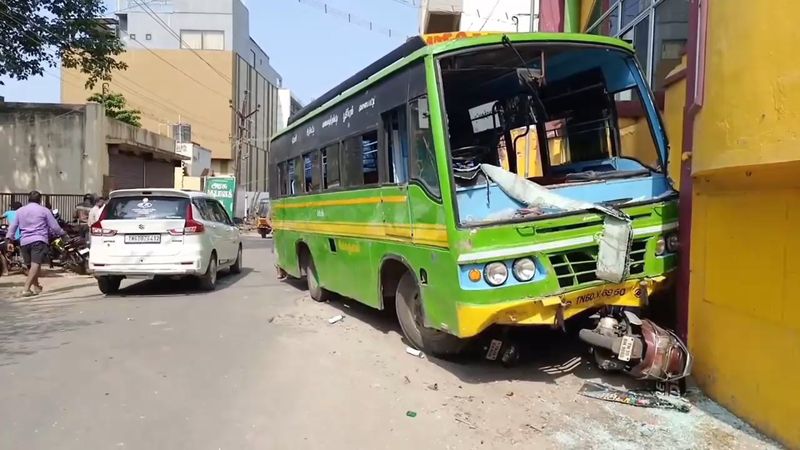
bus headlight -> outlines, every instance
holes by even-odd
[[[660,238],[656,241],[655,248],[655,255],[660,256],[664,255],[666,248],[666,243],[664,238]]]
[[[484,270],[484,277],[487,283],[493,286],[497,286],[501,285],[507,281],[508,277],[508,270],[505,264],[501,262],[493,262],[488,264],[487,264]]]
[[[674,253],[678,252],[680,247],[679,236],[676,232],[667,236],[666,241],[666,248],[669,252]]]
[[[515,278],[519,281],[524,282],[530,281],[534,277],[536,270],[535,263],[529,258],[522,258],[515,261],[512,268],[513,274]]]

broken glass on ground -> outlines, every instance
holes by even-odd
[[[691,407],[690,403],[684,399],[672,396],[666,396],[658,393],[646,391],[624,390],[595,382],[587,381],[581,388],[578,393],[584,396],[601,400],[631,405],[639,407],[667,409],[676,410],[684,413],[689,411]]]

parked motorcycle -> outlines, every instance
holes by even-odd
[[[665,329],[646,319],[641,319],[633,312],[616,307],[610,307],[603,310],[598,316],[597,326],[593,329],[582,329],[579,333],[579,338],[590,346],[596,362],[601,369],[612,371],[621,371],[638,379],[671,382],[685,378],[691,373],[692,357],[685,343],[672,331]]]
[[[0,265],[2,265],[0,272],[6,272],[8,273],[18,271],[25,272],[27,270],[20,252],[19,244],[12,241],[14,244],[14,249],[11,251],[8,250],[8,241],[6,239],[6,234],[8,229],[8,225],[4,224],[0,226]]]
[[[51,243],[51,262],[77,274],[84,275],[88,273],[88,269],[89,249],[86,245],[84,239],[78,236],[68,236],[55,238]]]

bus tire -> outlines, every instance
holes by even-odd
[[[305,273],[309,294],[312,299],[318,302],[326,302],[330,300],[331,296],[330,292],[320,286],[318,274],[312,258],[309,253],[305,258]]]
[[[398,284],[395,303],[397,316],[404,335],[412,346],[426,353],[441,357],[454,356],[462,352],[468,341],[442,331],[430,328],[424,326],[424,316],[419,287],[415,278],[411,272],[406,272],[401,278]]]

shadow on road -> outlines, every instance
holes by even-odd
[[[147,296],[159,297],[157,296],[171,297],[196,295],[210,293],[199,288],[196,278],[191,277],[184,277],[176,280],[169,278],[156,278],[152,280],[146,280],[135,282],[128,286],[121,288],[117,294],[105,296],[108,297]],[[237,274],[230,273],[226,270],[218,274],[217,285],[215,291],[222,291],[232,286],[255,270],[248,267],[243,267],[241,273]]]
[[[578,332],[584,325],[588,326],[585,318],[576,317],[574,321],[567,322],[567,332],[546,327],[508,327],[494,326],[471,340],[464,353],[455,358],[445,359],[429,356],[431,362],[452,373],[465,383],[478,384],[503,380],[514,380],[556,383],[559,378],[569,375],[584,379],[601,379],[604,383],[623,389],[636,389],[644,387],[643,383],[624,375],[602,371],[595,366],[585,344],[578,339]],[[328,304],[346,316],[354,318],[380,332],[386,334],[394,332],[398,335],[398,344],[409,345],[403,334],[395,314],[393,305],[387,305],[386,310],[377,310],[354,300],[334,294],[334,298]],[[513,365],[505,366],[499,362],[484,359],[491,339],[498,339],[507,344],[513,343],[518,350],[519,358]],[[300,291],[307,291],[305,280],[288,278],[283,283]]]

